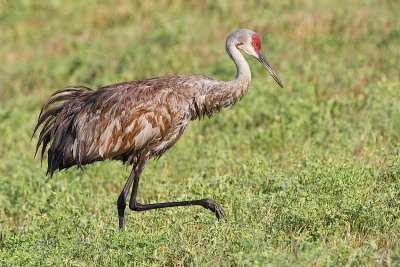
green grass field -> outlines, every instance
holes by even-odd
[[[0,266],[41,265],[182,265],[186,266],[267,265],[275,266],[298,265],[400,265],[400,14],[399,1],[214,1],[110,1],[14,1],[0,0],[0,198]],[[63,87],[80,84],[95,87],[118,82],[178,73],[197,73],[223,80],[234,79],[236,69],[225,51],[225,37],[237,28],[249,28],[260,34],[264,51],[286,87],[282,90],[256,60],[247,57],[253,75],[249,93],[238,103],[210,119],[193,122],[181,140],[159,160],[151,162],[142,174],[138,202],[149,203],[210,197],[221,204],[228,216],[228,221],[218,221],[211,212],[200,207],[174,208],[138,213],[127,210],[127,228],[125,232],[118,231],[116,200],[131,170],[118,162],[101,162],[85,167],[83,172],[74,168],[57,173],[52,179],[45,176],[47,165],[33,158],[37,137],[30,139],[41,105],[52,92]]]

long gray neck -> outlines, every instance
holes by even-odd
[[[226,44],[226,51],[234,62],[237,69],[237,74],[234,80],[226,82],[224,81],[205,81],[198,95],[193,98],[194,102],[191,106],[192,114],[192,119],[206,115],[210,117],[222,109],[235,103],[243,97],[247,93],[251,79],[250,67],[243,56],[236,47],[235,41],[228,37]]]
[[[236,85],[239,84],[247,83],[247,87],[248,86],[251,80],[251,73],[250,68],[247,62],[241,53],[240,53],[235,44],[234,41],[230,41],[228,38],[226,45],[226,50],[229,55],[234,62],[236,66],[237,70],[237,74],[234,80],[227,82],[234,86],[238,86]]]

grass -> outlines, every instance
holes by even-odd
[[[8,266],[21,265],[271,265],[400,265],[400,122],[399,66],[400,58],[400,7],[396,1],[236,1],[234,5],[227,1],[120,1],[117,5],[111,1],[4,1],[0,1],[0,85],[0,232],[0,264]],[[145,203],[210,197],[221,204],[228,216],[228,220],[219,222],[209,211],[199,207],[166,209],[139,213],[127,211],[127,231],[117,231],[116,200],[130,171],[118,162],[104,162],[85,167],[83,172],[72,169],[58,173],[51,179],[45,176],[45,167],[33,157],[36,138],[30,139],[41,105],[52,92],[68,85],[83,84],[94,87],[122,81],[179,73],[199,73],[223,80],[233,79],[236,70],[224,50],[225,37],[236,28],[251,28],[261,36],[264,50],[286,88],[280,89],[257,61],[249,58],[253,76],[250,90],[241,102],[208,120],[193,122],[181,140],[159,160],[149,164],[142,176],[138,200]]]

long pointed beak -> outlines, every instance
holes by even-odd
[[[261,49],[257,54],[258,54],[258,58],[257,59],[269,72],[273,78],[279,85],[279,86],[283,88],[283,85],[276,73],[274,71],[272,67],[266,57],[262,51]]]

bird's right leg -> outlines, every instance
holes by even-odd
[[[124,214],[126,206],[126,199],[135,176],[135,168],[133,168],[129,177],[117,201],[118,214],[119,218],[119,228],[120,230],[124,230],[125,221],[124,218]]]
[[[169,202],[149,204],[142,204],[137,202],[136,200],[138,187],[141,173],[147,161],[143,162],[139,162],[138,167],[133,175],[134,176],[132,190],[129,204],[129,208],[134,211],[142,211],[154,209],[182,206],[189,206],[198,205],[210,210],[215,214],[218,219],[222,218],[226,216],[223,210],[219,204],[209,198],[197,200],[184,201],[174,202]]]

